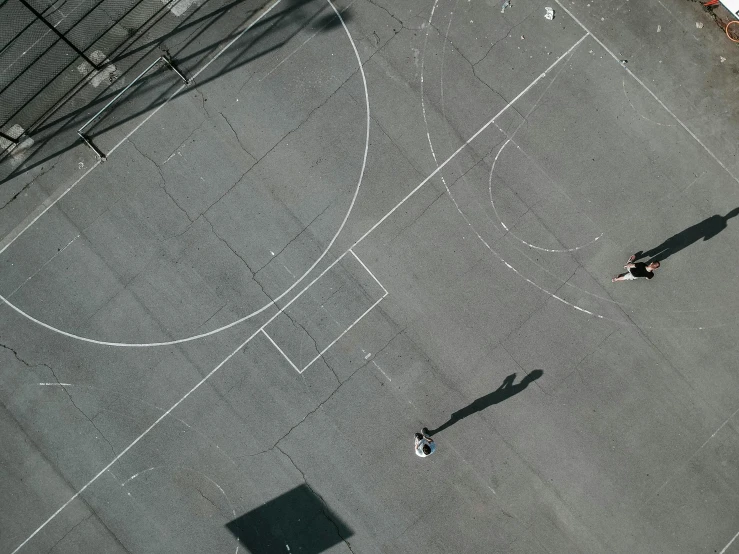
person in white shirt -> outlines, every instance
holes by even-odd
[[[415,452],[417,456],[422,457],[426,457],[434,453],[436,449],[435,443],[433,439],[425,433],[426,429],[424,427],[424,433],[415,433]]]

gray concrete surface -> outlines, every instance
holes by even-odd
[[[53,140],[26,159],[5,159],[0,216],[0,438],[0,551],[7,552],[242,552],[259,537],[263,552],[448,553],[738,553],[739,547],[738,385],[736,307],[738,219],[730,219],[710,237],[686,233],[651,281],[610,283],[631,253],[652,248],[702,221],[739,207],[739,126],[734,100],[738,65],[735,48],[696,3],[515,0],[503,14],[497,0],[338,1],[346,28],[328,3],[282,1],[217,57],[196,55],[199,37],[235,38],[255,9],[217,21],[189,39],[186,71],[196,79],[184,89],[172,73],[159,69],[94,129],[95,142],[111,154],[105,163],[68,137],[73,124],[58,129],[60,149],[40,164]],[[542,377],[437,433],[438,452],[424,460],[412,454],[413,433],[425,425],[434,429],[515,374],[515,384],[536,369]],[[544,19],[544,6],[555,8],[554,21]]]

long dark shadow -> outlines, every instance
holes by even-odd
[[[302,484],[227,523],[226,527],[247,551],[253,554],[285,554],[289,552],[304,554],[320,554],[329,550],[335,551],[334,547],[342,542],[348,544],[347,539],[354,535],[353,530],[327,506],[323,499],[309,487]]]
[[[724,216],[716,214],[672,236],[659,245],[645,252],[637,252],[636,259],[648,258],[650,262],[657,262],[662,261],[685,248],[700,240],[706,241],[712,238],[727,228],[727,221],[735,216],[739,215],[739,206],[729,212]]]
[[[498,389],[479,398],[467,406],[453,413],[449,420],[436,429],[428,430],[427,434],[431,436],[448,428],[463,419],[471,415],[503,401],[523,391],[529,384],[543,375],[543,371],[538,369],[525,376],[518,384],[514,384],[516,374],[514,373],[506,377],[502,384]]]
[[[281,40],[275,44],[264,47],[261,51],[253,52],[255,46],[271,31],[273,26],[282,26],[290,23],[287,16],[296,9],[312,2],[314,0],[293,0],[288,2],[283,10],[260,21],[256,28],[263,27],[263,32],[251,36],[249,42],[237,52],[231,60],[212,77],[198,80],[197,87],[214,80],[282,47],[288,39]],[[43,145],[51,139],[53,135],[45,140],[40,140],[38,145],[24,163],[20,165],[8,174],[0,178],[0,184],[7,182],[15,176],[49,161],[77,145],[76,141],[53,152],[43,154]],[[111,125],[106,123],[107,113],[96,123],[95,134],[99,134],[133,119],[165,102],[169,97],[171,88],[165,90],[143,110],[137,110],[121,118]],[[129,101],[159,87],[159,82],[157,85],[151,84],[142,84],[142,88],[129,97]],[[65,120],[71,123],[83,110],[89,110],[89,104],[72,113],[66,114],[56,121]],[[313,22],[324,10],[319,10],[300,25],[290,36],[292,36]],[[335,18],[339,22],[335,15],[329,14],[321,24],[322,31],[332,31],[335,26],[330,24],[330,19]],[[342,15],[346,21],[351,18],[351,13],[346,9]],[[187,87],[174,97],[189,93],[192,87]],[[96,101],[100,102],[106,98],[104,94]],[[218,44],[222,44],[223,40],[219,40]],[[266,23],[272,24],[265,28]]]

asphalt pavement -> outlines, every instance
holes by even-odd
[[[73,132],[110,97],[104,95],[45,128],[34,149],[3,159],[0,195],[0,552],[504,553],[739,553],[739,443],[735,419],[739,408],[736,247],[739,242],[739,169],[735,47],[696,2],[512,0],[509,6],[490,0],[282,0],[263,5],[189,2],[180,15],[192,22],[183,35],[172,34],[109,87],[118,92],[163,51],[170,51],[189,83],[160,63],[95,122],[89,134],[108,159],[101,161]],[[655,279],[612,283],[632,253],[662,253]],[[424,426],[433,430],[438,451],[425,459],[413,454],[413,435]]]

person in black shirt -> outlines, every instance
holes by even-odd
[[[654,270],[660,267],[660,262],[653,262],[646,264],[643,262],[634,262],[636,255],[632,255],[629,259],[624,267],[628,271],[613,278],[611,282],[630,280],[634,280],[641,277],[648,279],[652,279],[654,276]]]

